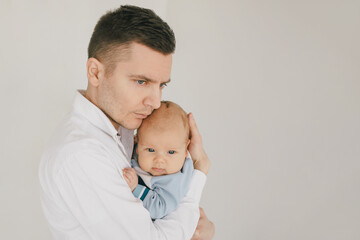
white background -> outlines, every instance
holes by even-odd
[[[314,239],[360,239],[360,2],[347,0],[319,1],[275,1],[211,1],[167,0],[147,1],[126,1],[128,2],[153,9],[170,24],[176,34],[177,44],[172,73],[172,81],[164,93],[164,98],[178,102],[186,111],[193,112],[203,136],[204,143],[212,164],[201,204],[216,227],[215,239],[279,240]],[[0,239],[51,239],[40,205],[37,171],[42,149],[57,125],[70,108],[76,88],[86,88],[87,83],[85,66],[89,39],[98,18],[108,10],[116,8],[125,1],[90,1],[0,0],[0,109],[1,113],[0,172]]]

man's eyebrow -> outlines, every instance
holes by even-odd
[[[157,82],[156,80],[149,78],[143,75],[136,75],[130,74],[129,77],[132,78],[140,79],[145,80],[149,82]],[[172,80],[170,79],[169,79],[166,81],[161,83],[168,83]]]

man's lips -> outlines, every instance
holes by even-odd
[[[149,113],[135,113],[135,115],[139,118],[145,119],[148,115],[150,115],[150,113],[148,114]]]

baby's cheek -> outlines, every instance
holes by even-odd
[[[172,159],[174,160],[169,170],[172,172],[170,173],[175,173],[181,170],[181,169],[183,165],[184,161],[180,159]]]
[[[150,159],[143,156],[141,159],[139,155],[139,162],[140,168],[146,171],[148,171],[151,167],[151,161],[149,160]]]

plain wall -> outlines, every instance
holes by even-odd
[[[360,239],[360,122],[360,1],[229,1],[179,1],[127,1],[153,9],[168,22],[175,32],[177,44],[172,73],[172,81],[164,91],[163,98],[177,102],[187,111],[193,112],[203,136],[204,144],[212,163],[201,205],[216,226],[215,239],[279,240],[298,239]],[[63,116],[69,111],[76,89],[86,87],[87,82],[85,69],[87,44],[98,18],[108,10],[115,8],[126,1],[44,1],[2,1],[0,3],[0,68],[1,72],[0,105],[1,109],[0,228],[0,239],[51,239],[50,235],[40,207],[37,171],[43,147]]]

